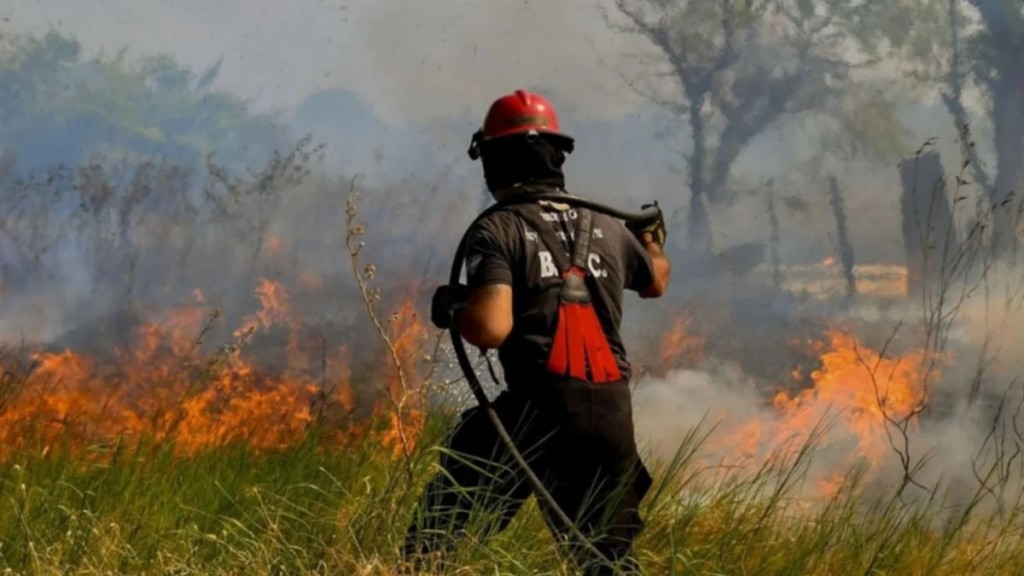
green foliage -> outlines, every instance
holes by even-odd
[[[0,46],[0,154],[13,156],[22,170],[63,164],[73,166],[101,157],[107,159],[153,157],[196,163],[212,152],[220,162],[234,166],[260,165],[269,152],[280,149],[287,141],[287,133],[273,117],[252,114],[246,103],[234,96],[208,89],[219,69],[219,63],[198,76],[168,56],[148,56],[135,63],[126,62],[124,50],[110,57],[85,58],[77,41],[52,31],[40,37],[14,36]]]

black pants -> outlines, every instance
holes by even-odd
[[[620,571],[630,573],[632,542],[644,525],[636,508],[651,486],[651,479],[636,450],[628,381],[597,385],[579,381],[563,381],[529,385],[530,392],[503,392],[492,404],[517,447],[562,510],[604,559],[596,557],[547,511],[543,500],[538,502],[553,533],[567,544],[569,550],[585,574],[610,574],[609,561],[618,563]],[[447,441],[440,460],[442,470],[428,482],[408,530],[404,551],[408,559],[443,556],[459,538],[468,534],[483,542],[506,527],[533,491],[523,471],[505,448],[486,413],[478,407],[465,411]]]

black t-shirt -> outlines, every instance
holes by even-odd
[[[565,239],[575,232],[577,211],[574,207],[564,212],[550,205],[522,204],[515,209],[534,211],[554,230],[562,241],[562,246],[548,246],[523,218],[511,210],[500,210],[478,221],[468,232],[466,250],[467,283],[470,289],[496,284],[511,285],[513,293],[513,329],[498,351],[508,386],[513,389],[548,377],[546,366],[557,321],[561,272],[549,250],[562,250],[568,262],[573,258]],[[650,255],[621,221],[593,211],[592,231],[587,262],[587,283],[595,309],[623,377],[631,377],[631,369],[619,331],[624,290],[642,291],[653,283],[653,269]]]

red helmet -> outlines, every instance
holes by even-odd
[[[552,104],[542,95],[517,89],[514,93],[503,96],[492,103],[484,120],[483,127],[474,134],[469,153],[471,158],[475,160],[479,157],[479,145],[490,140],[507,136],[532,133],[554,136],[565,150],[571,152],[573,148],[573,138],[561,133],[557,113]]]

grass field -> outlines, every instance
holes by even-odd
[[[394,574],[401,541],[418,490],[435,461],[437,444],[450,420],[446,415],[431,416],[414,453],[407,459],[383,447],[376,429],[348,448],[333,448],[312,431],[286,450],[256,452],[242,444],[206,450],[189,457],[175,455],[169,446],[97,447],[85,453],[27,450],[7,454],[0,489],[0,563],[6,573],[31,574],[149,573],[154,574]],[[855,482],[838,491],[834,498],[811,503],[795,498],[803,465],[814,455],[809,444],[752,474],[734,474],[712,483],[700,481],[694,452],[705,436],[696,426],[673,461],[654,465],[657,483],[642,509],[648,526],[638,543],[638,555],[649,574],[1020,574],[1024,556],[1017,509],[1000,518],[973,513],[969,506],[952,515],[940,499],[912,506],[886,495],[856,496]],[[561,560],[532,500],[509,529],[488,544],[468,542],[458,551],[456,574],[572,574]]]

